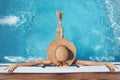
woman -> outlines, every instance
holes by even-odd
[[[49,45],[47,53],[48,55],[48,59],[46,60],[41,60],[29,62],[23,63],[19,63],[11,65],[7,68],[8,72],[8,73],[12,73],[14,70],[15,69],[20,66],[30,66],[42,64],[53,64],[59,67],[64,66],[68,66],[72,64],[82,65],[93,66],[98,66],[105,65],[111,72],[115,72],[116,67],[112,64],[107,62],[97,62],[87,61],[79,60],[75,60],[76,54],[76,49],[74,45],[71,41],[64,39],[63,31],[62,26],[62,21],[63,11],[62,13],[58,11],[57,10],[58,21],[57,33],[56,34],[57,38]]]

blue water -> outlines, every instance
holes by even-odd
[[[95,61],[120,61],[120,5],[120,0],[0,0],[0,63],[17,62],[22,62],[41,59],[47,59],[46,51],[48,46],[56,37],[57,18],[56,14],[56,10],[59,10],[64,12],[63,20],[64,35],[67,39],[72,41],[75,45],[77,49],[77,54],[76,59],[88,60]]]

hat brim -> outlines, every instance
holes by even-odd
[[[63,38],[58,38],[52,42],[48,47],[47,53],[48,57],[48,58],[53,64],[57,63],[57,59],[55,55],[56,49],[60,46],[65,46],[69,51],[69,57],[65,62],[69,65],[71,65],[73,62],[76,56],[76,48],[72,42]]]

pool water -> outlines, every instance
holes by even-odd
[[[120,8],[120,1],[118,0],[58,0],[7,0],[0,0],[0,63],[20,62],[24,62],[34,60],[43,59],[47,59],[46,51],[48,46],[56,37],[57,18],[56,14],[56,10],[59,10],[64,12],[63,21],[64,34],[65,38],[72,41],[75,45],[77,49],[77,54],[76,59],[88,60],[95,61],[112,61],[112,62],[116,61],[116,62],[120,61]]]

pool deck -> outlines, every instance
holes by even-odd
[[[18,67],[12,74],[6,73],[8,72],[4,69],[10,64],[1,64],[0,67],[0,80],[28,80],[26,79],[33,80],[64,80],[62,79],[67,80],[72,80],[87,79],[91,80],[95,79],[93,80],[102,79],[106,79],[113,80],[120,79],[120,69],[115,72],[116,73],[111,73],[107,67],[105,66],[87,66],[77,65],[77,66],[75,65],[67,67],[62,67],[48,66],[38,65],[40,66],[36,66]],[[118,67],[120,67],[120,64],[118,63],[113,63]]]

